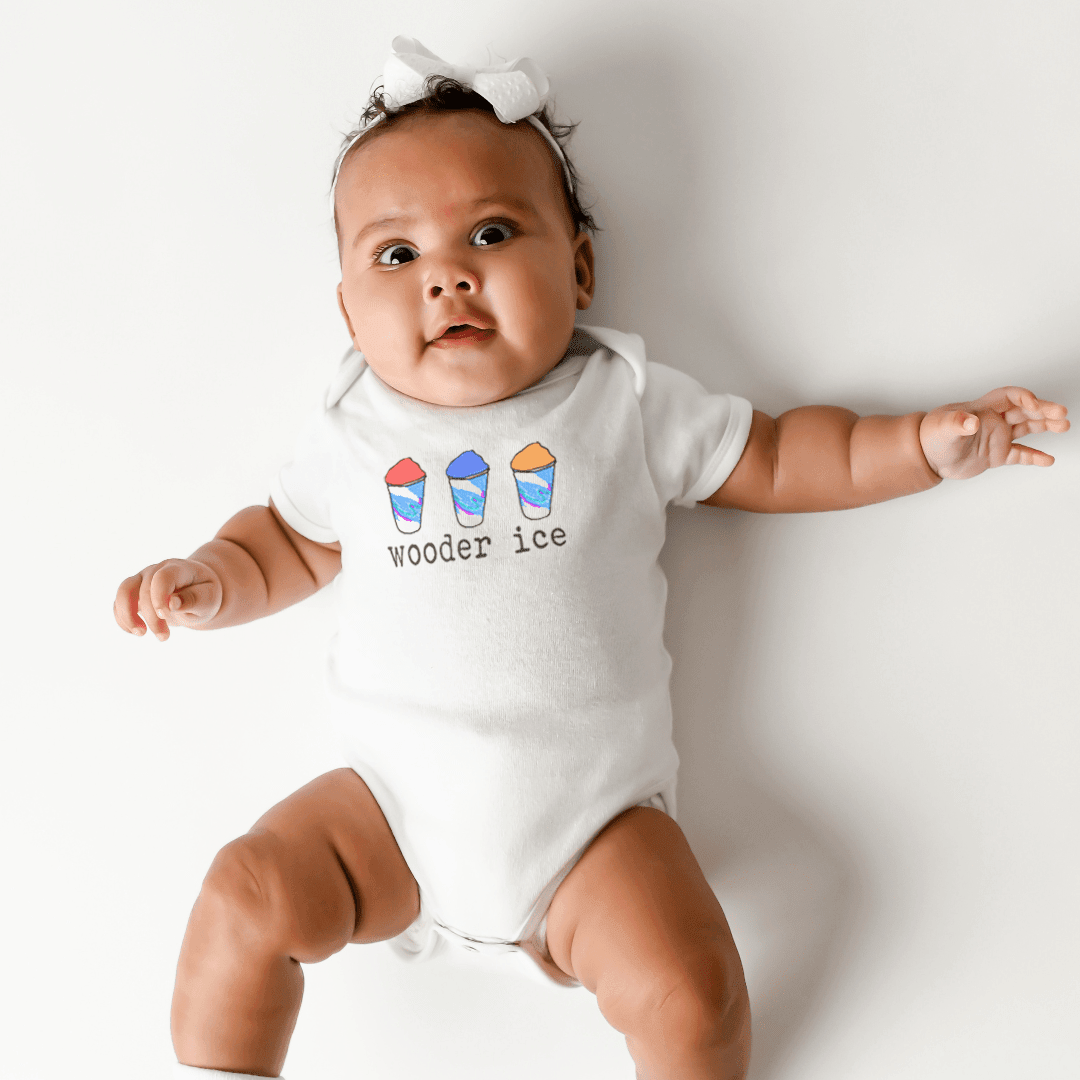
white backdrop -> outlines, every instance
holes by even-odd
[[[239,507],[258,501],[347,342],[333,299],[337,267],[326,193],[339,134],[354,120],[395,33],[412,34],[449,59],[531,54],[551,73],[561,115],[582,121],[574,146],[599,216],[599,299],[587,321],[642,332],[652,355],[770,411],[824,401],[866,412],[926,409],[1013,381],[1080,405],[1080,8],[1070,0],[547,0],[546,4],[225,0],[23,3],[0,34],[3,358],[4,570],[2,791],[4,976],[0,1076],[17,1080],[169,1076],[168,1000],[185,917],[214,852],[282,796],[339,762],[322,703],[321,663],[333,616],[329,592],[262,624],[159,643],[122,636],[109,613],[117,582],[152,560],[189,553]],[[769,519],[703,510],[672,513],[667,548],[682,823],[728,914],[744,957],[755,1011],[754,1080],[1073,1078],[1080,1069],[1076,681],[1080,468],[1074,435],[1034,440],[1060,457],[1053,470],[1004,470],[907,500],[840,514]],[[633,1067],[589,995],[528,981],[514,967],[455,955],[413,968],[373,945],[307,969],[308,993],[285,1072],[290,1080],[403,1077],[630,1079]]]

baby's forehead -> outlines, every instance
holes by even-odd
[[[379,204],[462,204],[483,199],[528,205],[540,213],[550,209],[563,213],[562,167],[556,163],[542,136],[527,124],[505,125],[491,114],[476,110],[458,110],[449,112],[413,115],[396,121],[380,132],[379,125],[348,155],[339,173],[335,197],[337,215],[376,212]]]

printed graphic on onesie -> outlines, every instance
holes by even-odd
[[[532,442],[515,455],[511,462],[517,488],[521,510],[526,518],[535,520],[544,518],[550,515],[556,458],[538,442]]]
[[[450,486],[455,513],[459,524],[467,528],[475,527],[483,521],[488,486],[489,466],[479,454],[471,449],[460,454],[447,466],[446,473]]]
[[[551,511],[556,459],[540,442],[532,442],[517,453],[510,462],[521,512],[527,519],[536,520],[548,517]],[[456,456],[445,469],[457,523],[466,528],[474,528],[483,522],[487,502],[490,468],[482,456],[470,448]],[[397,462],[385,475],[395,525],[400,532],[410,534],[421,530],[426,474],[422,467],[409,456]]]
[[[423,469],[411,458],[407,457],[397,462],[387,473],[385,479],[389,494],[394,521],[400,532],[408,534],[418,531],[421,527],[421,522],[426,475]]]

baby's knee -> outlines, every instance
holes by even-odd
[[[691,971],[674,965],[670,971],[652,973],[636,983],[624,984],[620,993],[598,1001],[609,1022],[626,1035],[628,1047],[639,1064],[667,1061],[676,1067],[674,1075],[682,1075],[675,1063],[708,1063],[716,1067],[715,1076],[734,1079],[744,1076],[749,1060],[750,1036],[750,1007],[742,973],[721,962],[696,964]],[[688,1074],[699,1075],[692,1066]]]
[[[318,962],[344,947],[354,928],[356,913],[348,883],[308,878],[302,872],[311,868],[298,866],[283,843],[271,833],[250,833],[229,843],[218,852],[205,878],[194,915],[213,924],[223,942],[242,950],[289,957],[302,962]]]
[[[285,914],[279,869],[270,846],[257,837],[243,836],[229,843],[218,852],[203,882],[195,912],[200,922],[212,923],[221,934],[239,946],[273,952],[287,937],[288,920]]]
[[[716,979],[703,984],[695,981],[680,982],[669,990],[655,1011],[652,1023],[653,1030],[666,1042],[682,1050],[697,1054],[713,1051],[732,1059],[748,1061],[750,1028],[749,1002],[744,983],[740,980],[734,984],[724,979]]]

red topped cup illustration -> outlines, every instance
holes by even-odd
[[[401,533],[414,533],[420,529],[426,474],[420,466],[410,458],[406,457],[395,464],[385,476],[395,523]]]

